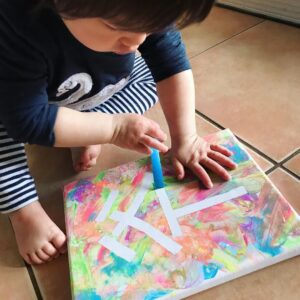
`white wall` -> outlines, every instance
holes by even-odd
[[[218,0],[218,3],[224,4],[238,8],[256,13],[258,13],[292,22],[300,25],[300,0]]]

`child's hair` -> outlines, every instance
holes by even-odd
[[[134,32],[154,32],[159,31],[175,23],[178,28],[182,28],[193,23],[200,22],[205,19],[214,3],[214,0],[40,0],[52,5],[56,12],[64,17],[73,19],[80,18],[87,18],[98,17],[106,20],[110,20],[115,27]]]

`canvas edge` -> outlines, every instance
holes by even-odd
[[[165,300],[179,300],[198,293],[200,292],[225,283],[259,270],[263,269],[267,267],[280,262],[300,255],[300,246],[276,256],[267,259],[261,262],[259,266],[247,266],[242,270],[238,272],[223,276],[219,278],[211,279],[206,282],[201,284],[201,287],[197,287],[184,290],[180,292],[176,291],[168,295],[164,296],[158,299]]]
[[[185,290],[181,292],[177,295],[172,293],[168,295],[162,297],[159,299],[165,300],[170,299],[175,300],[179,300],[198,293],[200,292],[225,283],[259,270],[263,269],[267,267],[280,262],[300,255],[300,246],[281,254],[267,259],[261,262],[259,266],[256,267],[252,266],[245,267],[241,272],[238,272],[218,278],[212,279],[202,284],[200,288],[194,288]],[[244,145],[240,142],[233,132],[228,128],[225,129],[218,132],[228,132],[243,151],[245,151],[249,157],[268,182],[269,182],[277,193],[288,203],[290,208],[296,216],[296,217],[300,222],[300,217],[294,208],[281,192],[266,174],[247,150]],[[177,291],[174,293],[178,293]]]
[[[289,204],[289,206],[293,212],[296,216],[299,221],[300,221],[300,216],[288,200],[281,192],[277,187],[271,180],[268,176],[258,164],[255,160],[247,150],[244,145],[243,145],[229,128],[225,129],[225,130],[230,132],[233,136],[235,140],[235,142],[237,142],[240,148],[247,153],[247,154],[251,159],[260,172],[262,172],[263,175],[266,179],[272,186],[273,189]]]
[[[179,300],[198,293],[200,292],[225,283],[259,270],[267,267],[277,263],[291,258],[300,255],[300,247],[297,247],[287,252],[270,258],[263,261],[260,265],[256,267],[250,266],[246,267],[241,271],[227,275],[221,276],[223,277],[208,280],[203,284],[199,287],[184,290],[180,292],[176,291],[170,294],[159,298],[159,299],[164,300],[170,299],[175,300]],[[289,204],[289,206],[300,222],[300,217],[288,200],[286,199],[280,191],[274,184],[243,145],[229,128],[225,128],[227,129],[220,130],[214,133],[206,135],[209,136],[219,134],[226,132],[230,135],[242,150],[246,152],[249,157],[257,168],[280,196]],[[63,186],[64,197],[65,195],[65,191],[68,186],[73,184],[81,179],[77,179]],[[72,279],[71,281],[71,291],[72,299],[74,300],[74,289]],[[66,201],[65,196],[63,200],[64,204],[64,214],[66,219]],[[68,257],[69,266],[71,265],[71,258],[69,254]],[[84,179],[95,178],[97,175],[93,176],[90,176]],[[68,249],[68,254],[70,251],[70,245],[71,244],[67,243]],[[115,168],[108,169],[102,170],[98,173],[105,171],[110,170]],[[69,272],[71,276],[72,269],[69,267]],[[128,163],[128,162],[116,167],[117,168]],[[148,156],[146,156],[139,159],[140,160],[144,159]],[[68,231],[68,226],[66,226],[66,230]]]

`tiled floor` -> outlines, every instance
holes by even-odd
[[[197,127],[201,136],[228,127],[243,141],[253,157],[300,214],[300,133],[300,29],[228,10],[216,7],[206,21],[201,25],[191,27],[182,31],[192,65],[197,89],[197,102],[196,109]],[[71,299],[67,255],[45,265],[36,267],[26,267],[18,255],[10,224],[6,216],[0,216],[0,299],[33,299],[66,300]],[[42,204],[50,215],[60,227],[64,229],[64,219],[61,186],[77,177],[85,177],[105,168],[109,168],[139,158],[137,154],[111,146],[104,146],[102,155],[96,168],[88,173],[74,176],[69,151],[32,146],[27,148],[29,155],[29,163],[36,181]],[[203,299],[234,300],[251,299],[261,300],[270,299],[298,299],[300,292],[300,258],[298,257],[259,271],[191,297],[190,300]],[[157,106],[146,114],[160,123],[163,128],[167,129],[160,107]]]

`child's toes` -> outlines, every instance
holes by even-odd
[[[27,264],[33,264],[33,262],[32,262],[30,257],[29,254],[22,255],[21,253],[21,255]]]
[[[43,251],[51,257],[55,257],[58,253],[58,251],[54,246],[54,245],[50,243],[46,243],[42,248]]]
[[[37,257],[44,262],[50,261],[48,260],[52,257],[50,256],[43,251],[42,249],[38,249],[36,252]]]
[[[43,262],[37,255],[37,254],[33,252],[33,253],[28,254],[28,255],[30,259],[30,264],[42,264]]]
[[[66,237],[62,232],[58,232],[52,239],[51,241],[55,248],[59,251],[61,250],[59,249],[64,249],[65,246],[66,248]]]
[[[58,249],[60,254],[65,254],[67,251],[67,244],[65,244],[67,243],[63,244],[63,246]]]

